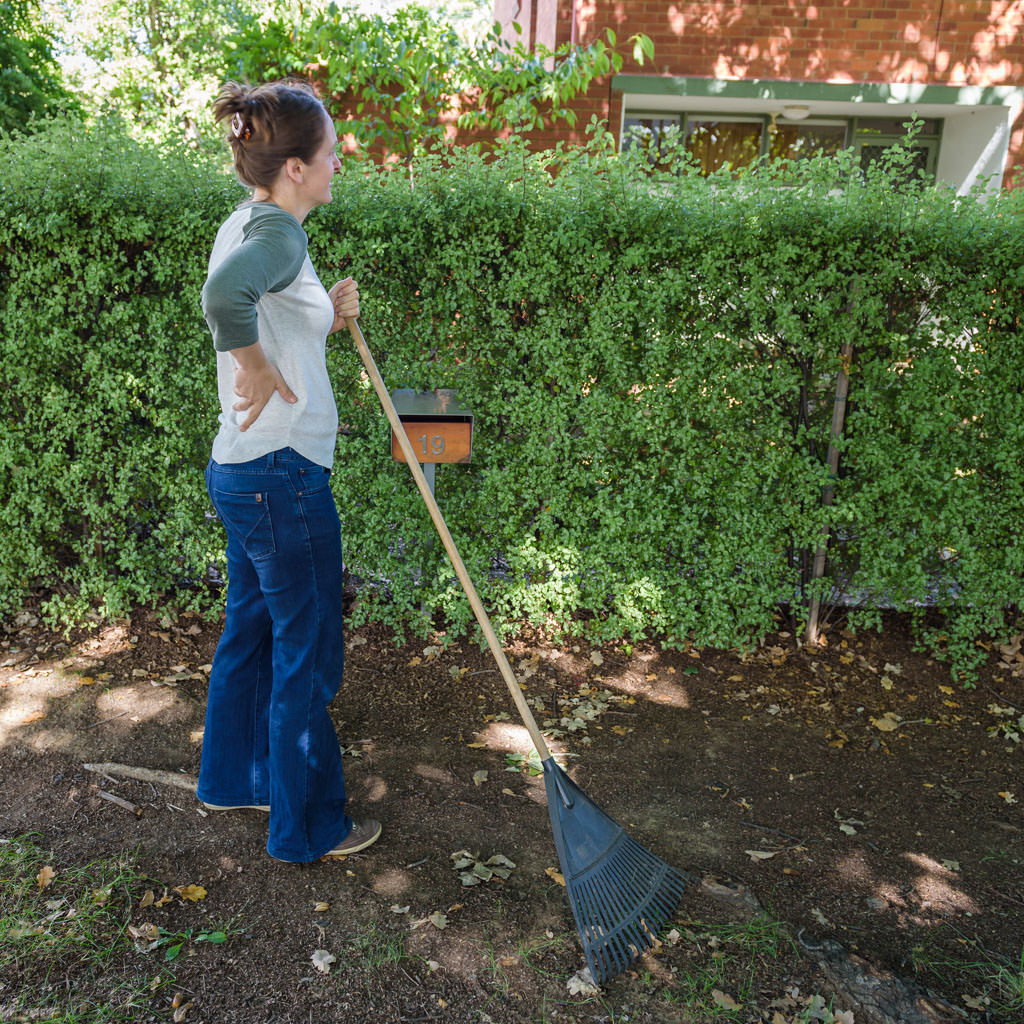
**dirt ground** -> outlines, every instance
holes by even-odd
[[[447,644],[443,634],[399,645],[370,626],[347,634],[345,683],[332,708],[344,749],[352,813],[380,818],[384,837],[363,855],[300,866],[276,862],[265,853],[266,819],[257,812],[205,813],[188,789],[84,768],[108,762],[194,777],[199,766],[206,681],[220,626],[193,615],[171,621],[148,611],[65,638],[45,631],[30,607],[0,627],[0,838],[34,832],[59,864],[81,864],[134,849],[158,896],[192,884],[206,890],[201,901],[171,900],[139,909],[135,921],[173,929],[225,928],[228,942],[192,948],[174,964],[181,1020],[222,1024],[305,1022],[733,1021],[884,1020],[846,973],[828,970],[823,949],[910,997],[898,1021],[1008,1021],[971,975],[921,965],[984,955],[1020,964],[1024,902],[1021,742],[1013,734],[1024,708],[1021,643],[992,648],[976,689],[961,689],[940,663],[913,649],[900,618],[889,619],[884,635],[829,631],[826,646],[810,651],[782,632],[748,655],[713,650],[666,652],[653,643],[595,648],[530,632],[507,649],[538,718],[560,732],[554,742],[575,781],[637,839],[691,880],[665,942],[595,996],[569,987],[584,961],[558,868],[541,780],[522,764],[528,745],[494,661],[472,641]],[[782,926],[774,945],[747,961],[726,956],[715,928],[756,918],[758,909]],[[500,854],[515,864],[508,876],[465,887],[451,857],[462,850],[479,862]],[[697,1003],[684,980],[712,967],[716,981]],[[154,995],[153,1019],[168,1019],[170,992]],[[318,949],[335,957],[324,974],[311,960]]]

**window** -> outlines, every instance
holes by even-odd
[[[767,131],[769,136],[768,151],[770,157],[776,158],[800,159],[820,154],[835,156],[846,145],[847,127],[846,123],[801,122],[797,124],[787,123],[773,125],[769,124]]]
[[[687,119],[685,137],[687,152],[699,162],[702,174],[710,174],[727,164],[734,168],[746,167],[755,161],[761,153],[761,145],[764,126],[762,120],[721,119]]]
[[[861,167],[865,169],[887,149],[905,136],[904,118],[886,119],[871,119],[859,118],[854,121],[854,145],[859,153]],[[923,170],[927,176],[934,179],[942,124],[942,120],[930,119],[925,121],[912,147],[915,159],[911,173]]]
[[[834,155],[851,145],[859,152],[862,166],[866,167],[886,149],[904,137],[903,118],[826,118],[790,121],[770,115],[722,116],[687,113],[677,114],[636,112],[625,114],[622,147],[641,150],[653,166],[664,165],[669,148],[682,142],[687,153],[696,160],[703,174],[711,174],[727,164],[734,169],[747,167],[762,156],[800,160],[819,154]],[[923,130],[915,142],[916,165],[934,178],[942,121],[934,119],[924,122]]]

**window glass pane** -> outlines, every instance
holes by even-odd
[[[908,169],[904,177],[904,181],[920,178],[920,172],[928,172],[929,168],[930,147],[936,144],[931,143],[927,145],[916,145],[912,147],[913,163]],[[874,144],[870,143],[862,145],[860,149],[860,163],[862,168],[866,170],[874,162],[880,159],[885,152],[893,144],[890,142]]]
[[[681,128],[681,116],[634,115],[625,117],[623,124],[623,148],[627,150],[637,150],[645,154],[652,166],[659,164],[665,156],[665,151],[673,140],[679,140]]]
[[[894,118],[876,119],[859,119],[857,123],[857,134],[884,135],[902,137],[907,133],[904,125],[913,119],[908,116]],[[936,119],[924,119],[921,135],[926,136],[938,136],[940,121]]]
[[[735,168],[748,166],[759,156],[763,126],[763,121],[729,121],[702,120],[688,122],[686,149],[699,162],[701,173],[707,175],[719,169],[726,163]]]
[[[821,153],[828,156],[835,156],[844,146],[846,130],[845,125],[778,124],[776,133],[769,135],[769,154],[772,158],[805,159]]]

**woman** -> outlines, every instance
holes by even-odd
[[[380,836],[381,824],[369,819],[357,824],[347,815],[341,752],[327,708],[341,684],[344,648],[342,633],[342,561],[339,520],[329,484],[337,430],[337,413],[325,363],[326,337],[359,313],[358,290],[350,278],[325,291],[310,263],[302,223],[311,210],[330,201],[332,176],[340,169],[335,128],[323,105],[303,82],[274,82],[251,89],[228,82],[213,105],[215,119],[227,123],[237,177],[254,191],[218,229],[201,298],[217,354],[220,424],[205,477],[210,497],[227,533],[228,586],[225,627],[213,660],[197,796],[211,810],[254,809],[270,812],[268,853],[281,860],[301,862],[363,850]]]

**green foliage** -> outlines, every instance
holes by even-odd
[[[350,166],[335,180],[334,202],[307,219],[311,257],[327,284],[351,273],[361,284],[365,332],[389,387],[454,388],[475,414],[473,463],[437,469],[437,497],[471,575],[502,630],[525,618],[596,639],[656,635],[670,643],[745,645],[773,628],[780,605],[802,617],[811,589],[810,558],[825,530],[832,543],[822,593],[855,601],[854,624],[875,626],[885,605],[912,611],[919,638],[969,674],[983,634],[1003,635],[1023,602],[1024,402],[1018,385],[1024,374],[1024,191],[985,199],[921,187],[895,161],[861,176],[850,156],[736,176],[658,172],[610,153],[608,137],[597,130],[589,148],[534,157],[515,143],[489,161],[462,150],[414,162],[415,179],[369,165]],[[6,145],[0,212],[0,526],[0,610],[11,611],[32,585],[58,586],[53,614],[97,606],[108,614],[170,594],[197,607],[211,599],[199,584],[222,559],[223,534],[208,517],[201,473],[217,423],[213,357],[197,298],[213,233],[240,194],[231,182],[127,143],[58,127],[35,141]],[[406,468],[390,460],[387,423],[345,334],[328,343],[342,424],[334,476],[349,567],[365,584],[352,621],[383,622],[398,631],[427,628],[422,606],[454,635],[467,628],[472,616]],[[832,507],[821,504],[840,349],[852,343],[850,398]]]
[[[60,582],[52,613],[78,615],[93,607],[106,614],[180,583],[204,579],[219,539],[201,527],[207,502],[195,469],[203,463],[216,403],[208,335],[196,301],[215,227],[242,194],[228,179],[211,180],[179,159],[173,161],[130,141],[114,125],[90,129],[74,122],[58,122],[24,141],[1,143],[0,306],[3,368],[0,372],[0,476],[5,544],[0,560],[0,602],[6,610],[36,581]]]
[[[351,133],[362,149],[378,144],[407,163],[441,141],[454,121],[462,128],[530,130],[552,120],[576,120],[567,103],[586,90],[595,77],[619,70],[623,64],[611,31],[587,47],[562,45],[554,52],[541,45],[528,52],[521,43],[514,47],[502,42],[497,26],[479,41],[465,42],[448,21],[413,3],[387,16],[364,14],[353,6],[299,7],[283,0],[252,18],[233,42],[232,75],[254,82],[290,75],[311,76],[318,81],[342,131]],[[640,62],[654,54],[647,36],[633,36],[634,52]]]
[[[60,6],[66,19],[62,27],[66,49],[78,57],[74,64],[74,82],[93,112],[114,112],[127,119],[137,134],[157,138],[167,135],[195,143],[213,128],[208,111],[210,99],[223,79],[226,48],[249,5],[244,0],[67,0]]]
[[[63,82],[59,66],[53,53],[53,39],[41,23],[37,0],[7,0],[0,4],[0,129],[7,131],[27,129],[33,117],[42,117],[75,105]]]

